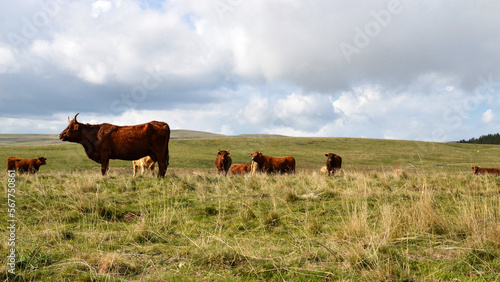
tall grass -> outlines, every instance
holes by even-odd
[[[20,221],[17,272],[18,280],[172,280],[176,279],[251,280],[439,280],[457,279],[498,280],[500,265],[500,198],[497,178],[473,176],[469,174],[411,171],[399,176],[379,171],[361,171],[349,170],[333,177],[321,176],[311,171],[301,171],[294,175],[216,176],[213,171],[173,168],[164,180],[148,176],[132,178],[129,170],[112,169],[107,177],[101,177],[96,170],[77,172],[47,172],[32,176],[18,176],[18,217]],[[5,236],[1,252],[8,253]],[[6,274],[6,263],[3,255],[1,270]],[[6,188],[6,180],[1,178],[0,185]],[[6,202],[5,193],[0,201]]]

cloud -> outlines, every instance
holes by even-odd
[[[495,115],[493,111],[491,110],[493,109],[489,109],[483,113],[482,118],[482,122],[485,123],[490,123],[495,117]]]
[[[29,126],[24,121],[49,120],[60,114],[85,113],[99,120],[121,123],[139,121],[129,116],[160,117],[177,125],[199,130],[230,133],[279,133],[297,136],[360,136],[382,138],[437,140],[464,139],[461,135],[478,133],[481,121],[495,119],[484,111],[496,112],[500,105],[494,98],[500,86],[499,49],[500,20],[495,12],[500,4],[493,1],[456,2],[448,1],[359,0],[346,2],[318,1],[313,5],[306,1],[200,1],[190,0],[156,1],[108,0],[86,1],[49,0],[44,2],[29,1],[0,4],[0,15],[2,19],[0,43],[0,118],[20,120],[20,129],[9,127],[11,131],[54,132],[54,127]],[[348,58],[342,47],[347,44],[357,49]],[[476,95],[479,87],[483,96]]]

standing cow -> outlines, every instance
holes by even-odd
[[[218,174],[222,173],[221,172],[225,174],[226,176],[232,164],[232,160],[230,156],[229,150],[220,150],[220,148],[215,161],[215,165],[218,171]]]
[[[133,163],[133,177],[135,177],[138,169],[140,166],[141,170],[141,175],[143,175],[145,170],[145,168],[149,169],[154,176],[154,173],[155,161],[153,161],[149,155],[138,160],[134,160]]]
[[[329,153],[324,155],[328,157],[328,158],[326,162],[327,172],[328,170],[328,175],[334,175],[337,170],[338,172],[341,168],[342,162],[342,158],[338,155],[331,153]]]
[[[13,157],[9,157],[7,161],[7,170],[16,170],[21,173],[24,172],[28,172],[33,174],[37,172],[39,169],[41,165],[45,165],[47,159],[44,157],[40,157],[36,159],[26,159]]]
[[[292,156],[280,157],[275,157],[265,156],[260,152],[255,152],[251,154],[252,160],[258,164],[260,171],[268,173],[295,173],[295,160]]]
[[[109,159],[136,160],[146,156],[150,156],[152,160],[158,162],[159,168],[158,177],[164,177],[169,163],[169,153],[168,146],[170,135],[170,129],[167,123],[156,121],[130,126],[118,126],[106,123],[100,124],[85,124],[78,122],[76,118],[78,113],[71,121],[68,116],[69,125],[59,134],[59,138],[63,141],[73,142],[81,144],[84,148],[89,159],[101,164],[101,169],[102,175],[105,175],[109,164]]]

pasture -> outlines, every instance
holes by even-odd
[[[175,139],[170,141],[170,165],[163,180],[149,175],[132,178],[132,162],[111,160],[109,174],[102,178],[99,164],[87,159],[81,145],[68,143],[47,145],[0,146],[0,169],[4,170],[7,157],[47,157],[47,162],[36,175],[16,175],[16,214],[18,219],[16,233],[16,276],[17,280],[92,281],[245,280],[305,281],[344,280],[408,281],[431,280],[500,280],[500,178],[492,176],[472,176],[471,166],[500,167],[500,146],[466,144],[344,138],[303,138],[279,137],[259,138],[228,137],[203,139]],[[265,155],[279,156],[292,155],[297,161],[297,173],[293,175],[217,176],[214,161],[219,148],[230,149],[233,163],[249,163],[251,152],[262,150]],[[330,177],[318,174],[319,168],[327,162],[324,153],[338,153],[343,159],[343,173]],[[0,202],[7,203],[7,177],[1,177],[0,182],[4,190]],[[9,253],[8,232],[4,231],[2,253]],[[7,274],[7,257],[0,257],[2,276]],[[393,173],[395,168],[404,170],[399,176]]]

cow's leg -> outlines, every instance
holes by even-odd
[[[164,155],[160,154],[156,154],[156,156],[159,168],[158,178],[161,177],[163,178],[165,176],[166,170],[166,160]]]
[[[101,172],[103,176],[105,175],[107,170],[108,170],[109,162],[109,158],[107,157],[101,157]]]
[[[145,169],[144,168],[144,164],[141,164],[141,176],[145,175],[144,174]]]
[[[138,167],[134,162],[133,167],[133,177],[135,177],[137,172]]]

